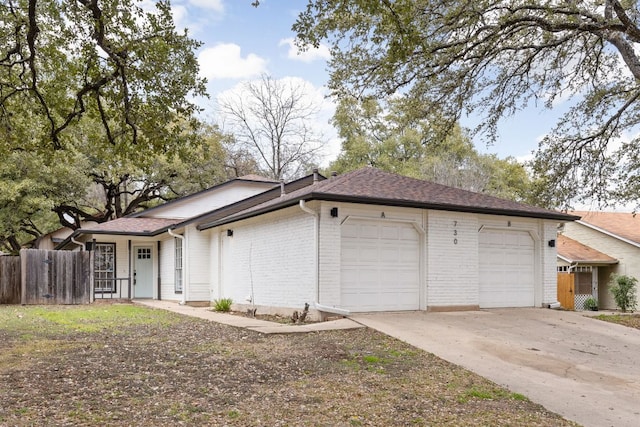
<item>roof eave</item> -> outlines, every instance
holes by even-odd
[[[312,192],[307,194],[297,197],[254,211],[239,216],[226,218],[216,221],[199,225],[197,229],[201,231],[215,227],[246,219],[295,205],[301,200],[317,200],[390,206],[408,207],[459,212],[478,213],[483,214],[500,215],[563,221],[575,221],[581,217],[567,214],[548,212],[536,213],[523,211],[482,207],[474,207],[454,205],[418,202],[410,200],[399,200],[379,198],[359,197],[318,192]]]

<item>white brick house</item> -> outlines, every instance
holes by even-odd
[[[156,218],[170,223],[154,230],[144,237],[156,243],[159,253],[152,252],[160,262],[155,268],[159,283],[151,298],[182,300],[186,302],[209,301],[224,297],[231,298],[240,306],[254,306],[261,310],[299,311],[308,302],[314,311],[343,313],[371,311],[475,309],[493,307],[541,307],[556,301],[556,255],[555,242],[558,224],[578,218],[573,216],[384,172],[370,167],[327,179],[312,175],[284,186],[284,192],[271,182],[267,191],[183,220],[161,218],[153,212],[144,213],[124,221]],[[176,264],[183,276],[183,293],[175,294]],[[92,230],[81,230],[74,237],[86,240],[97,237]],[[174,249],[182,243],[182,254]]]

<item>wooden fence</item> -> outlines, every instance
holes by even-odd
[[[21,279],[20,256],[0,256],[0,304],[19,304],[21,301]]]
[[[83,251],[79,252],[30,249],[21,250],[19,257],[1,257],[10,259],[5,262],[12,265],[14,269],[7,269],[7,275],[4,269],[0,270],[0,283],[7,283],[6,293],[13,296],[4,303],[25,304],[83,304],[92,302],[92,265],[93,259],[91,252]]]

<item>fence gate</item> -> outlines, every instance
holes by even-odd
[[[21,274],[20,266],[21,264],[19,256],[0,256],[0,304],[21,304]]]
[[[557,273],[557,298],[560,303],[562,307],[568,310],[575,310],[575,273]]]
[[[83,304],[91,302],[92,267],[92,257],[89,251],[53,251],[33,249],[25,249],[20,252],[21,261],[22,279],[21,296],[22,304]]]

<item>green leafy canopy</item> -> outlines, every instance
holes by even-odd
[[[475,131],[495,141],[500,119],[513,114],[531,104],[552,108],[556,102],[568,99],[571,107],[541,144],[532,167],[540,183],[540,197],[552,206],[566,206],[578,199],[592,199],[604,204],[615,201],[639,204],[640,176],[640,142],[636,136],[640,130],[640,58],[637,53],[640,40],[640,12],[636,1],[595,0],[591,1],[540,1],[506,0],[502,1],[360,0],[310,0],[293,27],[301,48],[327,41],[332,51],[330,89],[340,98],[373,96],[380,99],[393,94],[413,101],[424,117],[441,116],[442,140],[463,114],[478,113],[485,119]]]

